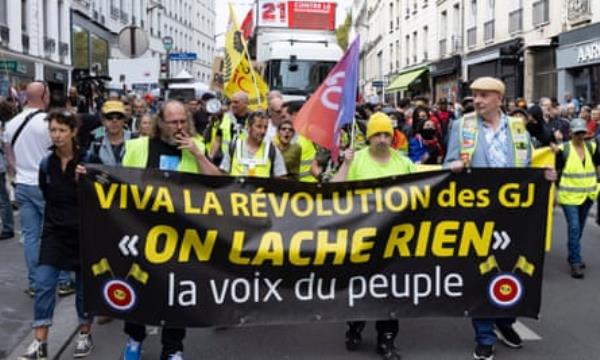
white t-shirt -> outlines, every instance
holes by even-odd
[[[38,186],[38,174],[40,162],[49,152],[49,148],[52,144],[46,119],[48,113],[40,112],[31,119],[21,132],[14,146],[13,151],[15,155],[16,167],[16,176],[15,183],[20,184]],[[6,123],[3,142],[10,144],[15,134],[27,116],[38,109],[27,108]]]

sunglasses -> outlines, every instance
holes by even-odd
[[[120,114],[107,114],[109,115],[105,115],[105,119],[108,120],[113,121],[124,120],[124,116]]]
[[[278,129],[280,130],[278,131],[287,132],[285,131],[290,132],[294,132],[294,128],[290,127],[282,127]]]

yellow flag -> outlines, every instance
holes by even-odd
[[[527,261],[526,257],[521,255],[518,258],[515,268],[519,269],[530,276],[533,276],[533,274],[535,270],[535,265]]]
[[[267,96],[269,90],[265,82],[262,78],[253,68],[249,61],[247,53],[247,47],[236,19],[234,11],[230,3],[229,6],[229,22],[225,40],[225,56],[223,68],[224,95],[230,99],[236,92],[243,91],[248,95],[249,101],[249,108],[253,111],[261,109],[266,110],[267,106]]]
[[[146,285],[146,284],[148,280],[149,276],[147,272],[143,271],[137,263],[133,263],[127,276],[131,276],[138,281],[143,284]]]
[[[252,67],[249,63],[247,58],[243,57],[238,66],[234,72],[230,81],[225,84],[224,91],[224,95],[230,98],[237,92],[242,91],[248,95],[249,101],[249,107],[252,111],[261,110],[259,109],[266,110],[267,106],[267,97],[269,89],[262,78]]]
[[[97,276],[103,274],[103,273],[111,271],[110,265],[109,264],[107,258],[103,258],[97,263],[92,265],[92,271],[94,276]]]
[[[554,168],[555,164],[555,153],[548,147],[542,147],[533,151],[532,158],[532,167],[549,167]]]
[[[498,265],[494,255],[490,255],[487,260],[483,262],[479,265],[479,269],[482,276],[489,272],[498,267]]]

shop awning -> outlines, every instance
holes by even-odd
[[[408,86],[424,72],[427,70],[427,67],[423,67],[418,69],[417,69],[403,73],[397,76],[393,81],[385,90],[387,92],[394,92],[408,89]]]

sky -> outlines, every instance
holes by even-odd
[[[255,1],[245,0],[233,0],[229,1],[223,0],[215,0],[215,8],[217,16],[215,23],[216,23],[215,33],[217,36],[216,48],[218,49],[224,45],[224,36],[222,35],[226,30],[229,15],[228,12],[228,3],[231,2],[235,10],[238,23],[241,23],[249,9],[255,4]],[[338,3],[337,9],[336,20],[337,25],[342,24],[346,16],[346,12],[351,10],[352,0],[322,0],[325,1],[332,1]]]

